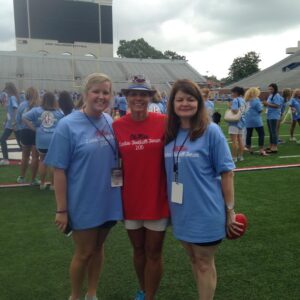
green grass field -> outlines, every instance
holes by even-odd
[[[218,275],[218,284],[215,300],[238,299],[300,300],[300,287],[299,283],[300,273],[300,217],[299,184],[300,168],[282,170],[262,171],[236,174],[235,179],[236,201],[237,211],[245,213],[249,220],[249,229],[245,237],[235,241],[225,241],[221,244],[216,260]],[[55,206],[53,193],[49,191],[41,191],[37,188],[30,187],[26,188],[0,189],[0,300],[38,300],[67,299],[69,291],[68,266],[72,255],[73,247],[72,240],[59,233],[54,226],[54,216]],[[98,294],[101,300],[131,300],[137,288],[137,284],[131,261],[131,250],[123,224],[118,224],[112,231],[106,243],[106,259]],[[172,236],[170,228],[166,238],[164,249],[165,272],[158,295],[156,300],[197,300],[196,289],[188,260],[181,246]],[[280,159],[280,156],[300,155],[300,146],[288,142],[279,146],[279,154],[265,158],[257,155],[246,155],[246,162],[238,163],[238,167],[257,165],[266,165],[290,163],[300,163],[300,157]],[[18,174],[18,166],[0,167],[0,182],[15,181]],[[283,125],[281,135],[288,135],[288,125]],[[222,105],[219,109],[225,109]]]

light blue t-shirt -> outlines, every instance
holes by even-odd
[[[19,106],[17,110],[16,119],[16,126],[17,130],[28,129],[30,128],[28,126],[24,124],[22,119],[24,114],[28,112],[30,110],[29,108],[29,104],[28,100],[24,100]]]
[[[7,113],[6,118],[5,128],[8,129],[13,129],[13,123],[15,122],[14,117],[15,112],[18,107],[18,101],[16,97],[14,96],[8,96],[8,100],[6,106]]]
[[[48,149],[52,136],[57,125],[60,119],[64,117],[63,113],[59,109],[55,110],[45,110],[41,107],[35,107],[31,109],[31,110],[24,114],[23,118],[25,118],[33,123],[33,124],[36,129],[36,145],[37,149]]]
[[[267,102],[273,104],[278,105],[278,108],[269,107],[268,105],[267,110],[267,119],[269,120],[273,119],[274,120],[279,120],[281,117],[281,108],[284,101],[282,97],[281,97],[279,93],[275,94],[277,95],[270,95],[267,100]]]
[[[68,212],[71,223],[71,227],[76,230],[86,229],[96,227],[108,221],[123,219],[120,188],[115,187],[111,187],[111,169],[117,167],[117,162],[114,154],[110,146],[102,135],[110,142],[115,152],[117,150],[111,126],[112,120],[109,115],[104,114],[99,118],[90,118],[98,128],[102,134],[97,131],[82,112],[76,111],[61,120],[58,125],[53,136],[45,161],[46,164],[66,171],[67,179],[67,198]]]
[[[214,112],[214,102],[213,102],[209,100],[205,101],[205,106],[208,112],[209,116],[212,116]]]
[[[230,171],[235,168],[229,147],[225,137],[218,125],[212,123],[208,127],[203,136],[194,141],[188,139],[179,155],[179,161],[178,165],[179,175],[179,182],[183,184],[183,204],[179,204],[171,202],[171,187],[174,180],[173,165],[173,160],[174,140],[165,146],[165,164],[167,176],[168,191],[169,203],[173,228],[173,233],[176,238],[180,240],[192,243],[204,243],[219,240],[225,237],[226,218],[225,205],[221,184],[221,173]],[[180,129],[178,133],[174,155],[177,156],[178,150],[182,145],[189,131]]]
[[[263,125],[263,123],[261,113],[263,110],[263,106],[259,98],[255,98],[257,99],[250,100],[248,103],[248,108],[246,111],[245,116],[245,120],[246,128],[253,128],[262,127]]]
[[[300,99],[298,98],[292,98],[290,101],[290,107],[295,108],[297,112],[293,113],[293,120],[300,120]]]
[[[244,129],[245,127],[245,120],[246,104],[245,100],[241,97],[237,97],[232,100],[231,106],[231,110],[240,110],[241,112],[241,119],[237,122],[228,122],[229,127],[230,126],[234,126],[239,128],[240,129]]]
[[[123,97],[119,97],[118,104],[119,110],[123,111],[127,111],[127,102],[126,97],[122,96]]]

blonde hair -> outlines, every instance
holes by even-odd
[[[110,78],[105,74],[101,73],[92,73],[85,78],[82,86],[83,92],[85,95],[90,90],[93,85],[105,82],[109,82],[110,84],[110,92],[112,92],[112,82]]]
[[[201,90],[201,94],[204,99],[209,99],[210,94],[210,90],[207,88],[202,88]]]
[[[298,97],[300,97],[300,89],[298,88],[296,89],[295,89],[292,96],[293,98]]]
[[[32,87],[30,87],[26,90],[26,94],[25,96],[28,101],[30,109],[34,107],[39,106],[41,101],[40,100],[39,94],[36,88]]]
[[[283,89],[282,93],[282,97],[287,100],[289,100],[291,97],[292,93],[292,89],[290,88],[287,88]]]
[[[255,87],[252,87],[248,89],[245,94],[244,99],[247,101],[252,100],[250,99],[258,98],[261,92],[260,92],[259,88]]]

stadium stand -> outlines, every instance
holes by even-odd
[[[264,70],[254,74],[244,79],[233,84],[228,86],[228,88],[232,88],[234,86],[241,86],[245,88],[253,87],[259,87],[261,90],[266,91],[270,83],[276,83],[279,87],[279,89],[288,88],[292,88],[292,89],[300,87],[300,49],[293,54],[282,60],[270,67]]]
[[[101,72],[110,76],[114,83],[114,90],[118,91],[126,86],[130,76],[137,74],[144,74],[152,83],[155,87],[161,91],[169,91],[173,82],[180,78],[185,78],[190,79],[196,82],[201,86],[206,85],[206,79],[202,76],[185,61],[169,60],[137,59],[113,58],[108,58],[78,57],[63,55],[26,54],[15,52],[0,52],[0,86],[3,87],[6,81],[10,81],[16,84],[18,90],[24,90],[29,87],[33,86],[41,90],[65,90],[74,91],[78,90],[84,77],[89,74],[95,72]]]

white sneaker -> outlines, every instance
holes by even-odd
[[[238,161],[236,157],[234,159],[233,157],[233,162],[236,163]]]
[[[290,137],[289,141],[294,142],[298,141],[297,140],[296,137]]]
[[[46,183],[44,184],[40,184],[40,190],[46,190],[47,188],[47,184]]]
[[[244,161],[244,157],[242,156],[240,157],[238,157],[238,161]]]
[[[90,296],[86,295],[85,298],[85,300],[97,300],[99,299],[95,296]]]
[[[7,159],[3,159],[1,160],[0,161],[0,166],[6,166],[10,164],[9,160]]]
[[[22,184],[26,182],[24,177],[20,176],[18,176],[17,181],[17,183]]]

